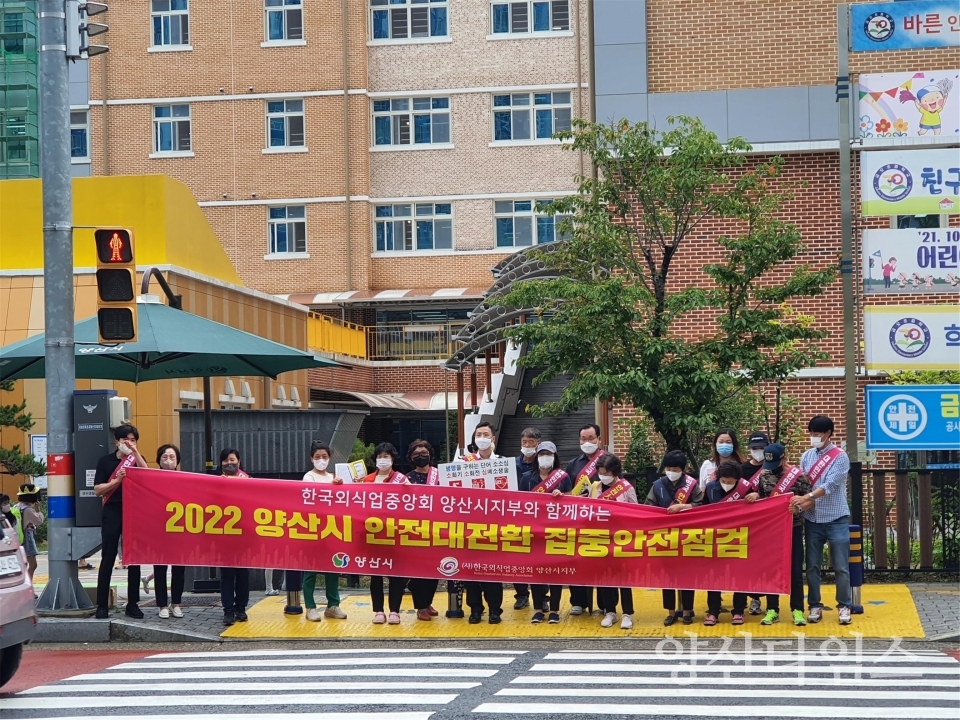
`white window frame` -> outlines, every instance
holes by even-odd
[[[306,41],[304,31],[304,0],[264,0],[264,40],[260,47],[285,46],[306,46]],[[281,13],[283,23],[282,38],[270,38],[270,28],[271,14]],[[290,37],[290,30],[289,15],[295,12],[300,12],[299,37]]]
[[[278,205],[268,206],[267,213],[267,239],[268,251],[263,259],[300,259],[309,257],[307,239],[306,205]],[[278,239],[275,228],[282,225],[286,226],[286,234],[287,250],[277,250]],[[302,225],[302,249],[297,249],[296,225]],[[282,209],[285,217],[271,217],[273,212]],[[303,214],[290,215],[291,210],[301,211]]]
[[[305,140],[305,100],[301,98],[289,98],[291,99],[271,100],[265,100],[265,121],[266,133],[264,154],[308,152]],[[282,119],[284,128],[284,145],[272,145],[272,136],[271,121],[275,119]],[[291,130],[291,119],[299,118],[301,124],[299,145],[292,142],[293,134]],[[280,104],[284,110],[271,112],[270,108],[271,104]],[[290,109],[292,103],[300,103],[300,110]]]
[[[557,222],[570,217],[566,215],[551,215],[545,211],[544,207],[555,201],[551,199],[527,199],[522,198],[510,200],[494,200],[494,247],[498,249],[519,248],[527,248],[549,243],[558,239],[556,227]],[[512,222],[513,245],[499,245],[499,220],[510,218]],[[522,220],[529,219],[531,243],[527,244],[517,244],[516,239],[517,234],[516,223],[518,218]],[[550,218],[553,238],[540,239],[541,219]],[[516,203],[530,203],[530,209],[516,210]],[[502,206],[506,203],[510,203],[512,208],[508,211]]]
[[[491,95],[491,135],[492,139],[491,146],[528,144],[558,144],[560,141],[552,137],[557,132],[558,120],[557,110],[566,111],[567,120],[565,129],[570,129],[573,117],[573,93],[569,90],[534,91],[530,92],[496,93]],[[497,139],[497,115],[508,111],[511,116],[511,139]],[[551,125],[551,136],[543,138],[537,137],[537,111],[550,111]],[[515,119],[519,113],[526,113],[530,136],[526,138],[514,138]],[[497,98],[509,97],[511,102],[510,106],[496,105]],[[549,103],[538,102],[538,96],[549,95]],[[555,97],[566,95],[567,101],[556,102]],[[527,97],[528,104],[518,104],[518,100]]]
[[[489,13],[490,22],[488,40],[519,38],[538,36],[572,37],[573,33],[571,27],[571,0],[490,0]],[[546,5],[549,16],[549,30],[534,30],[534,5]],[[499,8],[506,8],[507,16],[508,30],[497,30],[496,25]],[[521,8],[526,10],[525,16],[526,24],[525,28],[516,29],[515,20],[519,20],[516,14]],[[565,24],[562,16],[558,19],[555,11],[561,9],[566,5],[566,17]]]
[[[174,9],[172,4],[178,0],[150,0],[150,13],[151,21],[150,32],[151,40],[149,50],[154,52],[165,51],[192,50],[190,43],[190,27],[189,0],[182,0],[186,7]],[[168,34],[172,39],[173,35],[172,28],[175,21],[178,26],[178,31],[181,42],[163,42],[163,35]],[[156,43],[155,24],[159,20],[161,24],[161,43]],[[154,8],[154,2],[167,2],[167,9],[158,10]],[[183,42],[184,24],[186,28],[186,42]]]
[[[371,100],[371,137],[373,150],[390,150],[440,148],[452,148],[451,122],[452,118],[451,100],[449,96],[423,97],[407,97],[377,98]],[[430,116],[430,142],[415,142],[415,117],[425,115]],[[390,143],[378,144],[377,120],[384,118],[390,118]],[[447,136],[446,140],[434,141],[434,131],[437,126],[433,116],[446,116]],[[407,142],[396,142],[402,136],[403,118],[406,118]],[[388,103],[390,110],[377,109],[377,103]],[[436,101],[446,101],[446,107],[433,108]],[[418,103],[423,104],[425,100],[429,108],[416,108]],[[406,103],[406,109],[402,108],[401,103]]]
[[[434,202],[418,203],[402,203],[378,204],[374,206],[373,252],[386,254],[419,252],[426,253],[437,251],[453,251],[455,247],[453,207],[451,202],[439,203]],[[443,223],[449,227],[449,247],[436,247],[437,222]],[[431,248],[419,248],[421,223],[431,223]],[[400,231],[405,235],[399,247],[396,238],[397,226],[407,226]],[[381,225],[384,229],[384,248],[380,249],[378,235]],[[392,228],[392,238],[393,248],[388,248],[386,238],[388,228]],[[389,207],[392,213],[388,216],[379,216],[378,212]],[[407,208],[407,214],[398,214],[398,210]],[[438,205],[442,211],[437,212]]]
[[[153,145],[153,153],[149,156],[153,158],[174,157],[194,157],[192,142],[192,109],[189,103],[171,103],[152,105]],[[160,147],[160,125],[168,124],[173,125],[171,137],[171,150],[165,150]],[[188,142],[189,148],[181,148],[180,135],[184,121],[187,125],[189,138]],[[170,115],[161,117],[156,116],[159,108],[170,108]],[[183,108],[187,108],[187,115],[174,115],[174,108]]]
[[[71,108],[70,113],[71,147],[71,160],[72,164],[89,164],[91,160],[90,135],[90,119],[89,110],[84,108],[78,109]],[[82,129],[84,132],[86,154],[74,156],[72,143],[73,131]],[[75,116],[83,115],[83,122],[78,121]]]
[[[451,42],[450,29],[450,0],[364,0],[368,3],[369,44],[425,43],[432,42]],[[414,10],[426,9],[427,34],[413,36]],[[432,35],[432,10],[445,10],[445,34]],[[388,35],[384,37],[376,37],[378,14],[382,12],[386,12]],[[394,17],[402,12],[405,16],[405,35],[398,37],[394,35]],[[418,18],[418,22],[423,22]]]

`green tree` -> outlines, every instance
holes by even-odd
[[[516,283],[509,294],[494,301],[507,306],[533,308],[537,321],[513,327],[508,334],[531,344],[523,365],[541,370],[536,383],[567,373],[571,379],[559,400],[532,409],[535,414],[557,414],[575,409],[595,397],[633,405],[646,416],[668,449],[681,448],[696,457],[691,441],[716,429],[724,403],[763,382],[786,376],[825,357],[814,343],[826,334],[791,316],[789,301],[820,295],[835,276],[834,270],[815,270],[794,260],[803,248],[798,229],[776,217],[790,193],[781,176],[781,159],[749,165],[744,154],[751,146],[738,137],[724,145],[695,118],[670,118],[667,130],[625,122],[610,126],[575,120],[574,130],[561,136],[573,150],[587,153],[599,171],[597,178],[579,178],[579,193],[544,206],[558,218],[557,228],[568,239],[553,251],[538,254],[557,277]],[[707,250],[714,261],[702,267],[711,283],[684,287],[681,279],[671,275],[678,252],[690,246],[688,253]],[[708,238],[702,226],[706,220],[720,221],[728,234]]]
[[[19,444],[15,444],[9,448],[0,447],[0,473],[16,476],[24,476],[25,480],[33,477],[45,475],[46,471],[45,463],[36,459],[32,454],[26,454],[22,452]],[[0,428],[12,428],[25,432],[29,431],[35,424],[30,413],[25,412],[27,403],[24,401],[17,404],[0,405]],[[0,382],[0,391],[11,392],[14,386],[11,380]]]
[[[373,457],[375,448],[375,444],[365,444],[360,438],[356,438],[347,462],[353,462],[357,460],[363,460],[368,470],[372,470],[374,466]]]

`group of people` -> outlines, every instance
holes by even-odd
[[[850,624],[852,601],[849,574],[849,512],[845,492],[850,459],[833,442],[834,424],[827,416],[817,416],[809,421],[810,445],[796,467],[786,463],[786,449],[760,432],[751,433],[743,455],[735,430],[723,427],[715,435],[711,457],[702,464],[698,479],[687,473],[688,459],[680,450],[667,451],[662,460],[662,476],[652,484],[643,502],[676,513],[696,506],[740,500],[749,503],[776,495],[792,495],[789,507],[793,517],[790,607],[795,625],[822,620],[820,581],[824,545],[829,545],[835,574],[839,623]],[[543,439],[537,428],[526,428],[520,435],[520,454],[515,457],[519,491],[590,497],[611,502],[640,503],[634,485],[624,477],[621,459],[602,448],[601,428],[590,423],[579,430],[580,454],[563,466],[555,443]],[[102,558],[97,591],[97,617],[107,617],[108,588],[122,529],[122,480],[130,466],[148,467],[137,449],[137,428],[126,424],[116,429],[117,451],[101,458],[96,470],[95,493],[103,499]],[[435,579],[372,576],[369,583],[374,624],[400,624],[402,598],[409,592],[419,621],[430,621],[440,615],[433,605],[439,582]],[[401,473],[400,452],[387,441],[375,446],[374,469],[362,482],[431,485],[440,484],[434,451],[428,440],[416,439],[405,449],[412,471]],[[571,616],[600,612],[602,627],[632,628],[634,609],[632,588],[570,586]],[[319,572],[286,572],[288,583],[302,584],[306,620],[343,619],[338,573],[323,573],[326,606],[321,613],[314,598]],[[514,583],[514,611],[532,607],[531,623],[559,623],[562,585]],[[465,581],[462,585],[471,624],[481,623],[486,613],[489,625],[502,622],[504,589],[501,582]],[[225,626],[246,621],[250,592],[250,569],[220,568],[221,596]],[[765,612],[761,596],[737,591],[732,598],[732,624],[743,624],[747,613],[764,616],[760,623],[768,626],[780,621],[779,595],[767,595]],[[185,568],[172,568],[172,604],[167,607],[166,566],[153,569],[160,617],[180,617]],[[693,623],[695,592],[689,589],[663,589],[664,625]],[[310,469],[303,475],[302,482],[341,484],[343,480],[331,473],[331,447],[316,440],[309,449]],[[456,460],[467,463],[497,458],[495,430],[488,422],[479,423],[465,452]],[[220,454],[219,472],[226,477],[246,477],[239,450],[226,448]],[[127,616],[143,617],[139,604],[140,567],[129,566]],[[180,449],[168,443],[157,450],[157,466],[175,471],[180,464]],[[716,625],[723,610],[721,592],[708,592],[704,626]],[[804,560],[806,564],[808,614],[804,614]]]

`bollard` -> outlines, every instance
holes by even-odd
[[[464,618],[465,614],[462,608],[463,583],[447,579],[448,608],[445,614],[446,618]]]
[[[285,583],[287,598],[286,605],[283,612],[287,615],[296,615],[304,613],[301,604],[302,576],[302,571],[295,571],[287,570],[285,573]]]
[[[862,534],[862,528],[857,525],[849,525],[850,536],[849,569],[852,605],[850,610],[854,614],[863,614],[864,610],[862,605],[861,590],[864,576],[863,565]]]

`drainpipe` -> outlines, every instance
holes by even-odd
[[[343,92],[345,185],[345,221],[347,276],[347,291],[353,290],[352,267],[353,261],[351,227],[351,192],[350,139],[349,86],[349,67],[348,4],[347,0],[341,0],[342,31],[342,58]]]

